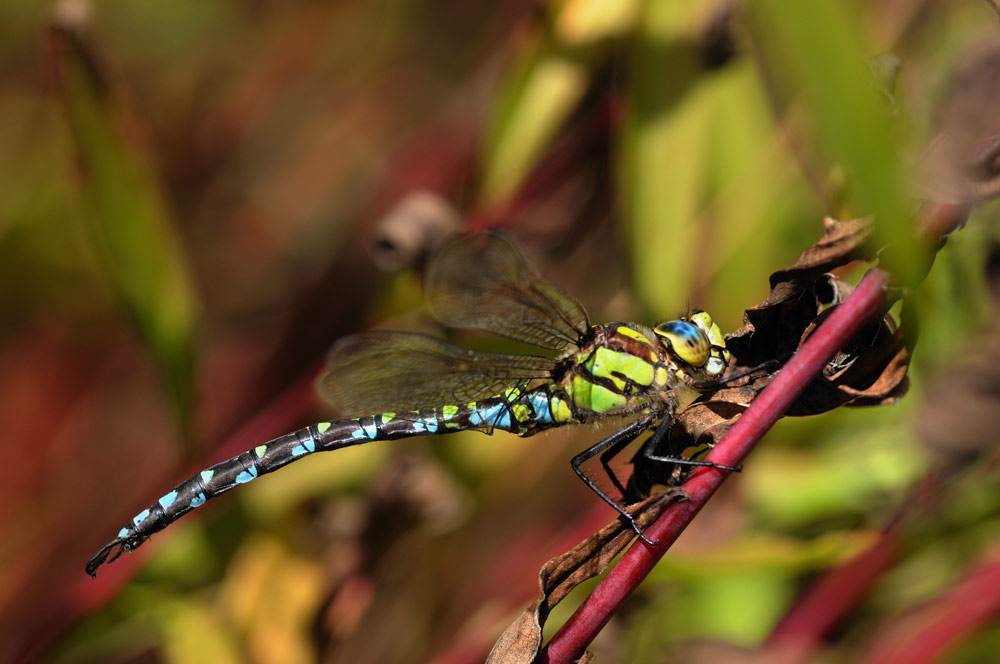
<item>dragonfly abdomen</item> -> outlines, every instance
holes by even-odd
[[[391,412],[372,417],[366,417],[316,425],[321,429],[325,426],[348,426],[356,422],[361,430],[350,432],[351,437],[362,437],[358,442],[395,439],[419,435],[471,430],[477,430],[489,433],[497,429],[528,437],[542,430],[576,422],[568,397],[552,384],[546,384],[529,390],[523,387],[510,388],[500,395],[463,404],[447,404],[439,408],[424,411],[418,410],[397,413]],[[332,431],[320,434],[321,447],[327,448],[323,441]],[[333,438],[343,438],[343,433],[335,433]]]
[[[87,572],[94,576],[99,565],[117,558],[122,552],[136,549],[151,535],[162,530],[182,516],[213,498],[315,452],[333,450],[369,442],[467,430],[479,430],[489,433],[496,429],[512,432],[524,436],[571,421],[572,416],[565,400],[551,394],[546,386],[532,391],[514,388],[502,395],[461,405],[447,405],[434,409],[383,413],[378,415],[321,422],[275,439],[201,471],[176,486],[134,517],[87,565]]]
[[[161,497],[154,503],[134,516],[129,524],[121,528],[116,538],[106,545],[87,563],[86,572],[95,577],[97,568],[106,561],[113,561],[125,551],[134,550],[151,535],[163,529],[188,512],[202,505],[208,500],[283,466],[316,449],[317,445],[316,430],[314,425],[280,437],[227,460],[214,465],[183,481]]]

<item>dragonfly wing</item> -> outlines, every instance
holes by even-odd
[[[529,355],[475,352],[454,345],[432,336],[411,332],[377,330],[344,338],[337,342],[329,354],[326,369],[316,385],[321,397],[346,415],[353,416],[463,404],[499,394],[506,388],[549,377],[554,363],[550,358]]]
[[[586,312],[574,298],[537,273],[530,265],[519,247],[503,233],[477,233],[457,236],[442,247],[428,266],[425,282],[426,295],[432,311],[440,321],[451,327],[480,329],[548,349],[560,350],[576,343],[590,327]]]

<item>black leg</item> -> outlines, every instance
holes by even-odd
[[[692,387],[700,391],[707,391],[717,389],[727,384],[748,376],[752,375],[760,371],[764,371],[780,364],[791,357],[791,353],[780,358],[775,358],[764,362],[748,370],[722,379],[707,381],[694,381],[690,383]]]
[[[655,542],[646,537],[632,516],[617,502],[600,489],[582,470],[582,464],[596,455],[606,451],[611,452],[609,459],[619,452],[650,426],[651,420],[647,417],[632,422],[623,428],[592,446],[572,459],[571,464],[574,471],[587,486],[603,500],[617,511],[628,522],[639,537],[649,544],[655,546]],[[621,486],[617,478],[613,478],[616,486]],[[606,461],[602,455],[602,462]]]
[[[614,471],[610,466],[610,461],[623,451],[639,434],[629,438],[625,438],[612,445],[601,454],[600,461],[606,474],[609,478],[614,486],[624,498],[626,494],[626,490],[622,484]]]
[[[723,465],[710,462],[669,455],[665,456],[655,454],[660,441],[667,435],[672,419],[671,417],[664,417],[654,433],[644,445],[640,453],[644,461],[648,461],[692,467],[701,466],[707,466],[740,473],[742,468]]]
[[[640,450],[633,459],[633,472],[629,480],[628,487],[623,495],[624,501],[628,503],[636,501],[649,495],[649,490],[653,484],[668,484],[653,479],[645,469],[649,467],[641,463],[636,464],[636,459],[644,460],[650,456],[653,450],[657,449],[661,440],[666,436],[673,419],[674,411],[673,406],[669,405],[668,409],[663,415],[655,431],[643,444]]]
[[[673,418],[668,415],[662,419],[655,432],[643,445],[634,464],[634,472],[629,484],[631,497],[647,495],[649,488],[656,484],[675,485],[678,478],[674,477],[673,468],[678,467],[691,467],[704,466],[713,467],[733,472],[740,472],[742,468],[729,466],[672,455],[661,455],[656,453],[662,441],[667,434]]]
[[[742,472],[742,466],[729,466],[712,462],[698,460],[688,459],[682,457],[662,456],[647,454],[643,458],[649,461],[694,467],[700,466],[705,467],[712,467],[733,472]]]

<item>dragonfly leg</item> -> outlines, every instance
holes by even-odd
[[[626,489],[621,483],[617,475],[610,466],[610,461],[623,451],[634,439],[637,435],[630,438],[626,437],[613,444],[602,453],[600,457],[600,461],[606,474],[616,489],[624,497],[626,494]]]
[[[620,504],[609,496],[597,486],[595,482],[583,472],[582,465],[591,458],[606,451],[613,453],[608,456],[608,460],[619,452],[649,427],[651,421],[647,418],[643,418],[633,422],[574,457],[571,461],[571,465],[574,471],[587,486],[603,500],[620,514],[627,521],[642,540],[655,547],[656,542],[651,540],[644,534],[632,515],[627,512]],[[620,482],[615,481],[616,485],[620,486]],[[602,455],[602,463],[606,459]]]
[[[668,454],[656,454],[657,450],[661,448],[664,437],[668,434],[672,418],[668,415],[663,418],[655,431],[643,445],[633,462],[634,471],[628,482],[627,501],[632,502],[649,495],[651,488],[655,485],[678,486],[683,480],[683,475],[678,474],[678,468],[702,466],[714,467],[733,472],[740,472],[741,468],[683,457],[669,453],[670,447],[666,446]]]
[[[630,441],[622,441],[620,445],[614,446],[603,453],[600,457],[600,461],[607,476],[616,490],[624,497],[626,491],[624,487],[614,471],[609,464],[611,459],[617,456]]]
[[[660,442],[667,434],[673,417],[667,416],[662,419],[656,430],[643,447],[640,453],[643,459],[647,461],[691,467],[702,466],[712,467],[735,472],[741,472],[742,468],[724,465],[711,462],[670,455],[658,455],[654,453]]]
[[[689,459],[682,457],[666,456],[662,456],[651,454],[645,454],[644,459],[655,462],[664,463],[668,463],[692,467],[711,467],[734,472],[742,472],[742,466],[730,466],[707,461]]]
[[[780,357],[771,359],[759,364],[748,370],[721,379],[706,381],[694,381],[689,384],[696,389],[702,391],[708,391],[718,389],[723,386],[762,371],[767,371],[781,364],[791,357],[792,354],[787,354]]]

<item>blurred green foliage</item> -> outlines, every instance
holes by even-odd
[[[100,65],[71,31],[54,28],[49,33],[50,52],[67,119],[82,172],[82,193],[87,202],[87,234],[94,254],[99,258],[114,292],[123,300],[123,308],[132,314],[144,341],[162,371],[186,441],[189,437],[193,404],[195,359],[194,354],[197,302],[187,264],[156,179],[144,155],[126,142],[122,118],[116,116],[107,81],[101,79]]]

